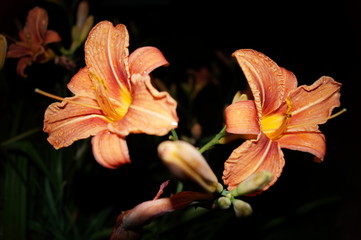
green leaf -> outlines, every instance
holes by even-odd
[[[9,161],[10,160],[12,164],[6,163],[5,165],[4,188],[4,208],[3,216],[4,228],[3,235],[4,239],[9,239],[26,240],[26,201],[27,197],[26,193],[26,189],[23,178],[27,179],[26,178],[27,166],[27,159],[21,156],[11,155]]]

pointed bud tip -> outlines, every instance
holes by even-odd
[[[248,96],[240,91],[237,91],[233,98],[232,103],[234,103],[240,101],[244,101],[248,100]]]

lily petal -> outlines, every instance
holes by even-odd
[[[143,47],[135,50],[135,51],[130,54],[129,59],[129,67],[130,73],[131,75],[136,74],[147,75],[156,68],[163,65],[169,65],[168,61],[166,60],[161,51],[154,47]]]
[[[20,58],[26,56],[31,56],[32,54],[31,50],[29,48],[22,45],[21,42],[17,42],[10,45],[7,53],[7,57],[10,58]]]
[[[233,53],[241,67],[246,77],[254,97],[260,120],[262,115],[266,115],[279,107],[280,105],[285,99],[287,95],[287,92],[297,87],[297,80],[294,74],[280,67],[273,61],[262,53],[249,49],[242,49]]]
[[[144,76],[136,74],[132,76],[132,90],[133,100],[125,116],[119,121],[112,123],[109,127],[110,130],[115,132],[120,135],[125,136],[131,133],[143,133],[153,135],[162,136],[166,134],[172,129],[176,128],[178,124],[178,119],[176,111],[177,102],[166,92],[158,92],[151,84],[149,75]]]
[[[32,42],[35,46],[41,45],[44,42],[46,35],[48,24],[48,16],[47,12],[43,8],[37,7],[35,7],[29,11],[27,18],[26,23],[24,27],[24,31],[25,37],[30,37]]]
[[[106,130],[100,132],[92,138],[92,146],[93,154],[97,162],[103,166],[107,168],[113,169],[118,167],[124,164],[130,163],[130,159],[128,151],[128,147],[125,139],[117,135],[112,133]]]
[[[273,176],[272,181],[265,186],[262,190],[263,191],[267,189],[276,182],[281,173],[285,163],[281,149],[277,142],[269,140],[264,134],[260,134],[259,140],[248,140],[232,152],[229,158],[226,160],[223,175],[224,184],[228,186],[228,190],[231,190],[235,188],[242,182],[254,173],[264,170],[271,172]]]
[[[97,99],[96,98],[93,85],[91,80],[89,76],[89,71],[87,67],[81,69],[75,74],[67,85],[67,88],[74,94],[78,96],[85,96],[93,99]]]
[[[308,131],[318,130],[318,124],[322,124],[326,122],[330,116],[334,108],[340,106],[340,92],[341,83],[336,82],[330,77],[323,76],[310,86],[303,85],[291,92],[289,97],[292,107],[291,111],[292,115],[287,132]]]
[[[89,35],[85,44],[85,61],[94,82],[96,88],[101,87],[105,89],[109,95],[110,98],[117,99],[121,99],[121,95],[126,93],[130,87],[128,80],[129,73],[127,72],[128,66],[128,52],[129,38],[127,30],[125,26],[120,24],[114,27],[112,23],[107,21],[103,21],[94,26]]]
[[[75,140],[82,139],[95,135],[106,128],[108,123],[107,119],[102,114],[100,110],[95,108],[98,107],[94,99],[82,97],[72,97],[70,98],[65,98],[65,101],[51,104],[46,110],[44,118],[44,126],[43,130],[49,134],[48,141],[57,149],[71,145]]]
[[[260,132],[260,128],[257,116],[257,112],[255,104],[253,100],[246,100],[244,101],[239,101],[232,104],[225,109],[226,131],[230,133],[237,134],[247,134],[256,135]]]
[[[44,43],[42,44],[46,45],[50,43],[58,42],[62,40],[61,39],[60,35],[56,32],[52,30],[48,30],[46,33],[44,41]]]
[[[25,78],[26,77],[28,76],[25,73],[25,69],[26,67],[31,65],[32,63],[31,57],[23,57],[18,60],[18,61],[16,70],[19,75]]]
[[[281,148],[284,148],[306,152],[313,154],[316,158],[317,159],[314,160],[319,162],[323,160],[326,153],[326,142],[325,137],[321,132],[317,131],[315,132],[311,132],[307,133],[307,132],[292,133],[286,134],[279,139],[278,142],[280,144]]]

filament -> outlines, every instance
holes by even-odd
[[[346,107],[345,109],[344,107],[343,109],[332,115],[325,120],[327,120],[332,119],[338,116],[347,111]],[[316,121],[312,122],[308,122],[304,124],[302,124],[290,126],[286,127],[289,128],[300,127],[314,124],[318,124],[319,121],[316,122]]]
[[[289,129],[297,127],[301,127],[309,125],[317,124],[320,122],[318,121],[314,121],[312,122],[307,122],[303,124],[302,124],[287,126],[287,129]],[[340,115],[347,111],[346,107],[345,109],[344,107],[343,109],[332,115],[325,120],[327,120],[332,119],[339,116]],[[279,127],[277,128],[271,128],[267,129],[266,133],[267,132],[272,131],[276,131]],[[286,119],[290,117],[288,115],[287,117],[287,112],[285,116]],[[272,121],[275,122],[276,122],[276,121]],[[280,120],[276,120],[278,121]]]
[[[328,119],[331,119],[336,117],[347,111],[347,110],[348,109],[344,108],[343,109],[336,113],[330,116]]]
[[[48,93],[44,91],[37,88],[34,90],[37,94],[38,93],[47,97],[55,99],[60,101],[64,101],[75,104],[90,108],[101,110],[101,108],[99,107],[87,104],[81,103],[67,99],[68,98],[63,98],[50,93]]]

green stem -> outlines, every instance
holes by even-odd
[[[215,145],[219,144],[219,140],[223,137],[225,136],[226,130],[226,126],[224,126],[220,132],[206,144],[201,148],[199,150],[200,153],[202,153],[208,150],[214,146]]]
[[[178,136],[175,130],[173,128],[171,131],[172,136],[172,140],[176,141],[179,140]]]
[[[0,146],[5,146],[13,143],[23,139],[33,134],[38,132],[39,130],[40,132],[40,128],[33,128],[35,129],[31,129],[23,133],[16,136],[5,141],[0,143]]]

